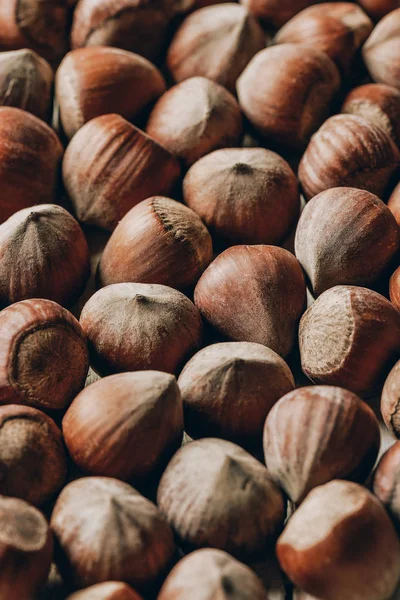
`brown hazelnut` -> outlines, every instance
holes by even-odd
[[[276,28],[280,27],[301,11],[312,4],[313,4],[318,0],[241,0],[241,3],[248,8],[249,12],[254,15],[266,25]]]
[[[372,394],[381,383],[383,379],[400,354],[400,312],[385,298],[376,292],[365,288],[353,286],[336,286],[324,292],[305,313],[300,321],[299,338],[301,362],[304,373],[315,383],[337,385],[348,389],[363,396]]]
[[[106,47],[87,47],[74,50],[67,54],[57,71],[56,80],[56,95],[59,105],[61,122],[65,133],[70,138],[88,121],[98,116],[109,113],[119,114],[128,120],[134,119],[143,109],[162,95],[166,88],[164,78],[156,67],[146,59],[136,54],[116,48]]]
[[[276,401],[288,392],[294,389],[294,381],[291,371],[283,359],[272,350],[260,344],[244,342],[227,342],[211,345],[201,350],[187,363],[178,380],[178,384],[181,391],[185,415],[185,430],[192,438],[205,437],[221,437],[235,442],[251,450],[261,448],[263,428],[266,416]]]
[[[140,130],[118,115],[110,114],[97,117],[84,125],[72,139],[66,150],[63,165],[63,173],[64,183],[78,218],[80,221],[112,231],[125,214],[134,206],[144,199],[157,194],[167,194],[179,177],[180,169],[178,162],[168,151]]]
[[[28,112],[15,108],[2,106],[0,110],[0,179],[1,183],[0,196],[0,222],[4,221],[18,210],[41,203],[52,203],[55,199],[59,165],[64,150],[55,132],[44,122]]]
[[[350,2],[325,2],[307,8],[300,12],[278,31],[275,39],[276,43],[292,43],[305,45],[325,52],[336,64],[342,72],[348,73],[352,66],[357,52],[370,34],[373,28],[373,23],[360,7]]]
[[[400,164],[400,152],[388,134],[380,127],[373,123],[357,116],[341,114],[329,118],[315,134],[312,138],[300,162],[298,174],[305,195],[308,199],[327,189],[340,186],[364,189],[383,199],[391,179]]]
[[[14,304],[0,312],[0,404],[25,404],[44,409],[65,409],[84,385],[88,369],[88,353],[86,339],[79,323],[71,313],[53,301],[42,299],[29,299]]]
[[[61,432],[52,419],[40,411],[33,408],[11,404],[0,408],[0,457],[1,471],[0,494],[17,497],[39,506],[54,496],[62,487],[65,481],[67,472],[66,459]]]
[[[298,321],[305,307],[306,297],[305,283],[301,267],[296,258],[288,251],[277,246],[235,246],[226,250],[216,258],[206,270],[196,286],[194,295],[195,303],[203,316],[218,332],[231,341],[244,341],[261,343],[284,357],[288,355],[292,349],[295,341]]]
[[[366,489],[355,483],[345,481],[335,480],[311,491],[302,504],[290,519],[277,543],[276,550],[281,566],[291,580],[306,592],[326,600],[344,599],[349,600],[385,600],[391,596],[395,590],[400,576],[400,545],[395,531],[385,510],[378,500]]]
[[[383,387],[380,406],[383,419],[390,432],[394,434],[398,438],[400,438],[400,369],[400,361],[394,365],[387,378]]]
[[[400,310],[400,267],[398,267],[392,275],[390,279],[389,287],[390,299],[393,304]]]
[[[192,288],[212,259],[212,242],[211,237],[199,216],[184,205],[165,197],[153,197],[141,202],[129,211],[115,229],[105,248],[99,264],[98,277],[101,285],[125,282],[149,283],[160,284],[183,290]]]
[[[400,442],[396,442],[389,448],[381,458],[375,471],[373,479],[373,491],[388,511],[397,529],[400,527]]]
[[[67,600],[143,600],[129,585],[121,582],[104,582],[87,588],[68,596]]]
[[[75,398],[64,417],[62,424],[64,439],[70,455],[79,468],[91,474],[113,477],[123,480],[141,478],[150,474],[161,464],[165,465],[181,444],[183,433],[183,412],[181,396],[174,375],[155,371],[117,374],[100,380],[87,387]]]
[[[388,14],[377,24],[372,33],[364,45],[362,51],[365,64],[373,80],[379,83],[383,83],[394,87],[400,89],[400,7]]]
[[[267,592],[261,581],[252,570],[223,551],[209,548],[205,548],[191,553],[180,561],[169,574],[156,600],[200,600],[268,600]]]
[[[358,2],[361,6],[374,20],[378,21],[387,14],[399,7],[398,0],[358,0]]]
[[[161,479],[157,495],[157,504],[185,547],[194,548],[209,546],[223,550],[235,556],[250,556],[264,550],[269,540],[275,537],[282,525],[285,517],[285,504],[282,493],[271,477],[264,465],[238,446],[227,441],[213,438],[207,438],[186,444],[176,453],[167,467]]]
[[[191,301],[180,292],[166,286],[135,283],[121,283],[108,286],[100,290],[92,296],[83,308],[80,321],[83,328],[88,337],[91,354],[91,365],[102,375],[112,373],[149,369],[175,373],[189,356],[198,349],[202,335],[202,322],[198,311]]]
[[[175,81],[181,81],[196,76],[202,76],[215,81],[234,93],[237,79],[252,57],[266,46],[266,35],[257,21],[242,5],[231,3],[224,3],[206,7],[191,14],[185,19],[172,40],[167,56],[167,65]]]
[[[223,244],[275,244],[281,242],[289,232],[298,217],[300,206],[299,188],[295,174],[285,160],[275,153],[262,148],[232,148],[218,150],[202,158],[191,167],[183,181],[183,194],[185,203],[200,215],[212,234]]]
[[[351,114],[362,117],[368,121],[372,122],[384,129],[392,138],[395,143],[400,147],[400,90],[384,84],[366,84],[352,90],[347,96],[342,107],[341,112],[347,114]]]
[[[296,232],[295,243],[295,253],[307,276],[314,296],[318,296],[327,289],[341,284],[368,286],[374,283],[386,270],[399,248],[400,236],[399,228],[389,208],[376,196],[367,191],[353,188],[339,187],[326,190],[311,199],[301,214]]]
[[[175,549],[173,533],[166,521],[155,505],[129,485],[114,478],[98,477],[87,477],[74,481],[66,486],[58,497],[51,519],[51,525],[56,541],[56,561],[65,579],[78,588],[112,580],[124,582],[140,589],[153,582],[165,571],[174,555]]]
[[[342,388],[330,386],[314,386],[301,388],[290,392],[283,397],[273,406],[266,419],[264,433],[264,452],[267,468],[280,487],[284,490],[292,502],[299,504],[312,488],[337,478],[354,480],[363,483],[371,472],[378,454],[380,443],[380,433],[378,421],[372,409],[354,394]]]
[[[29,298],[46,298],[67,306],[73,304],[81,294],[89,276],[90,268],[88,243],[77,221],[62,207],[50,204],[45,204],[18,211],[0,226],[0,307]]]
[[[392,193],[389,199],[388,204],[388,208],[390,209],[394,216],[398,225],[399,225],[400,228],[400,182],[395,188]]]
[[[150,115],[146,130],[148,134],[189,166],[206,154],[217,149],[236,145],[240,140],[242,132],[242,116],[238,105],[234,97],[224,88],[215,82],[203,77],[192,77],[174,86],[165,93],[156,104]]]

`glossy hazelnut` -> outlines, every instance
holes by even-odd
[[[358,2],[362,7],[374,20],[378,21],[382,18],[387,14],[395,10],[398,6],[398,0],[358,0]]]
[[[199,216],[187,207],[171,199],[163,197],[153,197],[141,202],[129,211],[115,229],[103,252],[99,265],[98,274],[99,283],[103,286],[115,283],[130,282],[160,284],[183,290],[194,287],[202,273],[212,259],[212,244],[211,237]]]
[[[184,547],[193,548],[209,546],[223,550],[235,556],[250,556],[264,550],[269,540],[273,540],[282,526],[285,516],[285,503],[281,492],[264,466],[240,447],[225,440],[207,438],[186,444],[174,456],[164,472],[158,489],[157,500],[160,511],[165,515]]]
[[[264,452],[267,468],[277,483],[295,504],[299,504],[312,488],[337,478],[354,480],[363,483],[371,472],[378,454],[380,443],[380,433],[378,421],[372,409],[354,394],[342,388],[330,386],[302,387],[285,395],[273,406],[266,419],[264,431]]]
[[[218,150],[202,158],[191,167],[183,181],[183,196],[186,204],[200,215],[214,237],[223,245],[240,244],[279,244],[289,232],[298,217],[300,206],[299,190],[296,176],[286,161],[274,152],[261,148],[233,148]]]
[[[79,220],[88,224],[112,231],[125,214],[134,206],[144,199],[157,194],[167,194],[179,177],[180,169],[178,162],[168,151],[140,130],[117,114],[100,116],[90,121],[81,128],[71,141],[66,150],[63,165],[63,177],[65,186]]]
[[[185,420],[185,430],[191,438],[208,437],[221,437],[232,441],[251,450],[260,448],[265,419],[272,406],[285,394],[294,389],[295,383],[291,371],[283,359],[273,351],[260,344],[244,342],[227,342],[211,345],[201,350],[187,363],[178,380],[184,406]]]
[[[327,189],[335,187],[351,187],[363,189],[384,198],[392,177],[400,165],[400,152],[387,133],[380,127],[362,117],[341,114],[329,118],[315,134],[312,138],[300,162],[298,174],[305,195],[308,199]]]
[[[189,166],[203,156],[217,149],[237,145],[240,140],[242,132],[242,116],[238,105],[233,95],[217,83],[203,77],[192,77],[170,88],[158,101],[150,115],[146,129],[147,133],[154,139]]]
[[[381,383],[400,354],[400,313],[386,298],[371,290],[354,286],[337,286],[324,292],[305,313],[300,321],[299,338],[301,362],[304,373],[315,383],[338,385],[364,396],[372,394]]]
[[[228,554],[220,550],[204,548],[191,553],[180,561],[169,574],[158,596],[157,600],[200,600],[267,600],[268,596],[262,582],[250,568],[233,558]]]
[[[375,471],[374,475],[372,488],[374,493],[382,503],[388,511],[397,529],[400,527],[400,442],[396,442],[389,448],[381,458]]]
[[[277,246],[235,246],[226,250],[216,258],[206,270],[197,284],[194,295],[195,303],[204,318],[221,334],[230,341],[243,341],[261,343],[284,357],[288,355],[293,347],[297,332],[297,324],[304,309],[306,300],[305,283],[301,267],[296,258],[288,251]]]
[[[380,502],[366,489],[355,483],[335,480],[313,490],[290,519],[276,545],[277,555],[281,566],[291,580],[306,592],[325,600],[337,600],[341,598],[348,600],[387,600],[395,590],[400,576],[400,544],[394,529],[386,512]]]
[[[326,290],[340,284],[368,286],[374,283],[386,270],[399,248],[400,236],[399,228],[389,208],[376,196],[366,191],[353,188],[339,187],[326,190],[311,199],[301,214],[296,232],[295,243],[295,253],[307,276],[313,295],[317,296]]]
[[[198,311],[191,301],[180,292],[166,286],[148,284],[122,283],[108,286],[100,290],[92,296],[83,308],[80,321],[83,328],[88,337],[92,366],[102,375],[112,373],[150,369],[175,373],[188,357],[198,349],[202,335],[202,322]]]
[[[380,408],[383,419],[390,432],[400,439],[400,415],[399,411],[400,407],[400,361],[394,365],[386,380],[382,391]]]
[[[274,28],[278,28],[288,21],[295,15],[310,5],[315,3],[316,0],[241,0],[241,3],[248,8],[249,12],[255,16],[266,25]]]
[[[363,47],[363,57],[367,68],[373,80],[379,83],[383,83],[394,87],[400,89],[400,7],[385,16],[376,26]]]
[[[397,223],[400,228],[400,182],[399,182],[393,191],[389,199],[388,203],[388,207],[391,211],[395,218]]]
[[[68,596],[67,600],[142,600],[141,596],[128,585],[121,582],[104,582],[87,588]]]
[[[400,267],[398,267],[391,276],[389,284],[389,289],[390,299],[396,308],[400,310]]]
[[[98,477],[87,477],[74,481],[66,486],[58,497],[51,519],[51,526],[56,542],[56,561],[64,578],[76,587],[84,587],[112,580],[128,583],[135,589],[140,589],[153,582],[165,571],[174,555],[175,549],[173,534],[169,526],[155,505],[140,494],[129,485],[114,478]]]
[[[84,385],[88,369],[88,353],[86,339],[79,322],[65,309],[53,301],[42,299],[29,299],[14,304],[0,312],[0,404],[25,404],[44,409],[65,409]]]
[[[294,149],[302,149],[316,130],[328,115],[332,99],[340,86],[340,77],[335,65],[324,52],[308,47],[299,48],[296,44],[282,44],[260,51],[249,63],[237,81],[237,91],[240,105],[244,113],[257,132],[270,142]]]
[[[236,80],[253,56],[266,46],[266,35],[257,21],[242,5],[231,3],[224,3],[203,8],[194,12],[185,19],[175,35],[168,50],[167,59],[167,66],[175,81],[181,81],[196,76],[202,76],[215,81],[234,93]]]
[[[65,133],[70,138],[88,121],[103,114],[116,113],[129,120],[134,120],[142,110],[161,96],[166,88],[164,78],[156,67],[142,56],[116,48],[106,47],[87,47],[74,50],[68,53],[58,69],[56,79],[56,95],[59,106],[61,122]]]

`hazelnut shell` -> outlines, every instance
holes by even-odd
[[[400,181],[395,188],[390,196],[388,203],[388,208],[390,209],[394,216],[400,228]]]
[[[121,582],[104,582],[79,591],[67,597],[67,600],[142,600],[141,596],[134,591],[129,585]]]
[[[383,454],[376,468],[373,479],[372,486],[373,492],[386,508],[398,531],[400,528],[400,489],[399,485],[400,479],[400,442],[396,442]]]
[[[264,25],[278,29],[288,21],[295,15],[304,9],[314,2],[314,0],[241,0],[241,3],[248,9],[250,13],[257,17]]]
[[[400,7],[385,16],[376,26],[368,39],[364,45],[362,52],[365,64],[372,79],[377,82],[386,84],[400,89]]]
[[[390,432],[398,438],[400,438],[400,361],[394,365],[387,378],[383,387],[380,406],[383,419]]]

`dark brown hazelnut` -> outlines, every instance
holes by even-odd
[[[304,9],[317,1],[318,0],[241,0],[241,3],[248,8],[249,12],[254,15],[266,25],[274,28],[278,28],[288,21],[298,13]]]
[[[252,148],[246,149],[232,148],[218,150],[202,158],[191,167],[183,181],[183,194],[185,203],[200,215],[212,234],[223,244],[275,244],[281,242],[289,232],[298,217],[300,206],[299,188],[295,174],[285,160],[275,153],[262,148]]]
[[[400,89],[400,7],[385,16],[376,26],[363,47],[363,55],[364,61],[373,80],[379,83],[383,83],[394,87]]]
[[[166,88],[164,78],[156,67],[142,56],[116,48],[106,47],[87,47],[74,50],[67,54],[57,71],[56,80],[56,95],[60,111],[60,117],[64,132],[70,138],[88,121],[103,114],[116,113],[132,121],[143,109],[162,95]]]
[[[223,551],[209,548],[205,548],[191,553],[180,561],[169,574],[159,594],[157,600],[205,600],[268,600],[267,592],[261,581],[252,570]]]
[[[146,130],[148,134],[189,166],[206,154],[216,149],[238,145],[242,134],[242,116],[238,105],[233,95],[217,83],[203,77],[192,77],[174,86],[165,93],[156,104],[150,115]]]
[[[283,27],[279,30],[275,39],[276,43],[292,43],[305,45],[324,52],[334,61],[341,71],[347,74],[353,65],[355,55],[370,34],[373,28],[373,23],[360,7],[350,2],[325,2],[307,8],[296,15]]]
[[[353,286],[337,286],[324,292],[304,314],[300,322],[299,335],[301,362],[304,373],[315,383],[337,385],[348,389],[363,396],[372,394],[381,383],[400,354],[400,312],[385,298],[376,292],[365,288]]]
[[[387,14],[399,7],[398,0],[358,0],[358,2],[362,7],[374,20],[378,21]]]
[[[179,377],[178,384],[181,391],[185,415],[185,430],[192,438],[205,437],[221,437],[232,441],[252,451],[261,448],[263,428],[266,416],[276,401],[289,391],[293,390],[295,385],[291,371],[283,359],[272,350],[260,344],[244,342],[227,342],[208,346],[196,354],[187,364]]]
[[[215,81],[234,93],[237,79],[252,57],[266,46],[266,35],[257,21],[242,5],[231,3],[222,3],[197,10],[185,19],[172,40],[167,56],[167,65],[175,81],[181,81],[196,76],[202,76]]]
[[[291,580],[306,592],[324,600],[336,600],[340,599],[353,600],[386,600],[395,592],[400,575],[400,546],[398,538],[387,514],[380,502],[366,489],[355,483],[345,481],[335,480],[311,491],[302,504],[290,519],[277,543],[276,550],[281,566]]]
[[[141,596],[128,585],[121,582],[104,582],[87,588],[68,596],[67,600],[142,600]]]
[[[86,339],[79,323],[71,313],[53,301],[42,299],[31,299],[16,303],[0,312],[0,404],[25,404],[44,409],[65,409],[84,385],[88,369],[88,353]]]
[[[264,433],[264,452],[267,468],[278,484],[295,504],[299,504],[312,488],[337,478],[348,479],[363,483],[373,469],[380,445],[380,433],[378,420],[371,408],[354,394],[342,388],[330,386],[315,386],[301,388],[288,393],[273,406],[266,419]]]
[[[285,517],[285,504],[282,493],[271,477],[264,465],[238,446],[227,441],[213,438],[207,438],[186,444],[176,453],[167,467],[161,479],[157,495],[157,504],[185,547],[194,548],[209,546],[226,551],[235,556],[250,556],[264,550],[268,542],[278,534]]]
[[[389,199],[388,204],[388,208],[390,209],[394,216],[398,225],[399,225],[400,228],[400,182],[395,188],[392,193]]]
[[[52,419],[40,411],[33,408],[11,404],[0,408],[0,459],[1,469],[0,494],[20,498],[35,505],[40,506],[59,492],[65,481],[67,472],[66,459],[61,432]]]
[[[301,267],[296,258],[288,251],[277,246],[235,246],[226,250],[216,258],[206,270],[197,284],[194,295],[195,303],[206,320],[219,332],[229,340],[261,343],[284,357],[288,355],[293,347],[297,332],[297,325],[305,306],[306,298],[305,283]]]
[[[202,322],[198,311],[191,301],[180,292],[166,286],[135,283],[121,283],[107,286],[92,296],[83,308],[80,321],[83,328],[88,337],[92,366],[102,375],[112,373],[150,369],[175,373],[189,356],[198,349],[202,335]]]
[[[28,112],[15,108],[1,106],[0,111],[0,179],[1,183],[0,196],[0,222],[5,221],[18,210],[41,203],[52,203],[55,199],[59,166],[63,152],[62,146],[55,132],[44,122]]]
[[[375,283],[386,270],[399,248],[400,236],[399,228],[389,208],[376,196],[366,191],[353,188],[339,187],[326,190],[311,199],[301,214],[296,232],[295,243],[295,253],[307,276],[314,296],[318,296],[327,289],[341,284],[367,286]]]
[[[400,439],[400,361],[394,365],[387,378],[383,387],[380,406],[383,419],[390,432]]]
[[[141,202],[129,211],[115,229],[103,252],[99,265],[98,276],[100,285],[126,282],[149,283],[160,284],[183,290],[193,288],[202,273],[212,259],[212,239],[205,226],[197,214],[182,204],[165,197],[153,197]]]
[[[300,162],[299,169],[299,178],[305,195],[308,199],[327,189],[341,186],[359,188],[369,191],[384,199],[390,181],[400,164],[400,152],[388,134],[377,125],[361,117],[341,114],[329,118],[315,134],[312,138]]]
[[[65,186],[79,220],[112,231],[125,214],[134,206],[148,197],[159,194],[167,194],[179,177],[180,169],[178,161],[164,148],[140,130],[118,115],[110,114],[97,117],[84,125],[72,139],[66,150],[63,165],[63,176]]]
[[[400,310],[400,267],[398,267],[391,276],[389,285],[389,289],[390,299],[396,308]]]
[[[373,479],[373,491],[388,511],[398,531],[400,527],[400,442],[396,442],[389,448],[381,458],[375,471]]]
[[[259,134],[273,143],[295,149],[302,149],[328,115],[332,99],[340,86],[340,77],[337,69],[332,61],[324,52],[308,47],[299,48],[297,44],[281,44],[261,51],[252,59],[237,81],[237,91],[240,105],[244,113]]]

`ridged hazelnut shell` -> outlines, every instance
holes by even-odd
[[[398,0],[358,0],[359,3],[364,10],[377,22],[387,14],[395,10],[398,6]]]
[[[216,238],[227,244],[277,244],[288,234],[299,214],[300,200],[298,183],[295,175],[287,162],[277,154],[262,148],[233,148],[218,150],[202,158],[191,167],[183,181],[183,194],[185,203],[199,215]]]
[[[164,472],[158,489],[157,498],[159,509],[163,513],[185,547],[194,548],[209,546],[223,550],[235,556],[250,556],[264,550],[269,540],[273,539],[279,531],[285,518],[285,504],[282,493],[272,479],[264,465],[238,446],[227,441],[213,438],[207,438],[187,444],[176,453]]]
[[[101,375],[113,373],[149,369],[175,373],[186,359],[198,349],[202,336],[202,322],[198,311],[192,302],[180,292],[166,286],[148,284],[122,283],[108,286],[95,293],[84,306],[80,320],[83,329],[88,337],[92,365]]]
[[[378,421],[372,409],[354,394],[342,388],[330,386],[314,386],[300,388],[285,395],[273,406],[266,419],[264,431],[264,454],[267,468],[277,483],[294,503],[299,504],[312,488],[334,479],[349,479],[363,483],[371,472],[378,454],[380,443],[380,433]]]
[[[385,130],[371,122],[361,117],[350,115],[335,115],[327,120],[312,138],[300,162],[298,173],[301,185],[305,195],[308,199],[327,189],[335,187],[352,187],[366,190],[384,199],[390,181],[400,164],[400,152]]]
[[[293,16],[314,3],[314,0],[241,0],[241,3],[246,6],[250,13],[254,15],[266,25],[273,27],[278,29],[293,17]]]
[[[383,83],[400,89],[400,7],[385,16],[376,26],[363,47],[363,58],[370,75],[373,80],[379,83]]]
[[[387,378],[383,387],[380,406],[383,419],[390,432],[398,438],[400,438],[400,361],[394,365]]]
[[[72,139],[66,150],[63,165],[63,177],[65,186],[79,220],[85,223],[93,225],[112,231],[125,214],[134,206],[148,197],[159,194],[167,194],[179,177],[180,169],[178,161],[163,147],[119,115],[112,114],[98,117],[85,124]]]
[[[120,582],[104,582],[87,588],[68,596],[67,600],[142,600],[142,597],[129,586],[127,584]]]
[[[101,286],[117,283],[126,282],[151,283],[165,285],[182,290],[192,288],[212,259],[212,239],[205,226],[197,214],[185,206],[171,199],[162,197],[153,197],[141,202],[129,211],[115,229],[105,248],[99,263],[98,278]]]
[[[300,321],[299,339],[301,362],[304,373],[315,383],[334,385],[346,388],[363,396],[372,394],[381,383],[400,354],[400,313],[386,298],[371,290],[354,286],[337,286],[324,292],[305,313]]]
[[[179,157],[188,167],[200,158],[216,149],[234,146],[239,143],[242,133],[242,118],[239,106],[233,95],[217,83],[203,77],[192,77],[170,88],[157,102],[150,115],[146,129],[147,133],[174,155]]]
[[[297,332],[297,324],[304,309],[306,300],[305,282],[300,265],[295,257],[289,251],[273,246],[235,246],[226,250],[215,259],[202,275],[195,289],[194,300],[202,315],[218,332],[231,341],[243,341],[261,343],[284,357],[288,355],[294,345]]]
[[[381,458],[374,473],[372,488],[374,493],[382,503],[388,511],[397,529],[399,529],[400,523],[400,442],[396,442],[389,448]]]
[[[388,204],[388,208],[390,209],[394,216],[400,228],[400,182],[399,182],[393,191],[389,199]]]

